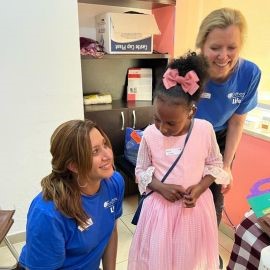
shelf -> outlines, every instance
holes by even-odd
[[[106,54],[100,58],[96,58],[90,55],[81,55],[81,59],[94,59],[98,60],[103,59],[140,59],[166,59],[170,58],[170,55],[168,54]]]
[[[113,100],[111,104],[100,104],[88,105],[84,105],[84,110],[85,112],[98,111],[102,111],[119,109],[124,108],[130,108],[147,107],[152,106],[152,101],[129,101],[117,100]]]
[[[167,6],[175,6],[176,4],[176,0],[155,0],[151,1],[147,0],[78,0],[78,3],[96,4],[100,5],[117,6],[135,8],[148,9],[152,9],[159,8]]]
[[[82,60],[87,59],[94,59],[98,60],[103,59],[166,59],[170,58],[170,55],[168,54],[105,54],[103,57],[99,58],[95,58],[90,55],[81,55],[81,58]]]

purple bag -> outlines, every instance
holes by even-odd
[[[90,55],[96,58],[100,58],[105,54],[104,49],[105,48],[96,41],[92,39],[83,37],[80,37],[80,49],[81,55]]]

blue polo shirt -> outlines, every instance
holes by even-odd
[[[205,91],[197,105],[198,109],[195,117],[198,118],[208,120],[214,127],[215,131],[218,131],[227,128],[228,121],[233,114],[245,114],[257,106],[257,90],[261,75],[260,69],[254,63],[240,58],[233,72],[228,80],[222,83],[218,83],[211,80],[206,84]]]
[[[105,249],[115,226],[116,219],[120,217],[122,213],[122,202],[124,194],[124,182],[122,177],[119,173],[115,172],[111,178],[102,180],[99,191],[95,194],[91,196],[83,195],[81,196],[83,207],[86,212],[89,216],[89,226],[86,230],[77,226],[75,221],[59,212],[52,201],[45,201],[40,193],[32,202],[27,216],[26,243],[22,250],[19,261],[25,267],[30,270],[47,269],[84,270],[88,269],[95,270],[99,269],[99,265]]]

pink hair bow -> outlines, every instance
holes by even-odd
[[[164,73],[163,78],[163,82],[166,89],[168,89],[176,85],[177,83],[181,85],[184,92],[188,93],[191,95],[192,95],[198,90],[199,86],[197,83],[199,80],[199,79],[196,73],[192,70],[186,73],[186,75],[184,77],[179,75],[178,71],[179,70],[175,69],[168,68],[166,72]]]

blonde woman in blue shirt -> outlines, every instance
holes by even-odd
[[[244,17],[240,11],[229,8],[222,8],[212,11],[209,15],[205,17],[200,26],[196,41],[196,46],[207,59],[209,66],[209,73],[210,79],[205,87],[205,91],[197,106],[197,112],[195,117],[208,120],[214,127],[218,143],[223,156],[224,168],[231,176],[231,168],[234,157],[242,135],[244,123],[248,112],[257,106],[257,90],[261,75],[259,68],[253,63],[240,57],[240,52],[243,45],[246,32],[246,22]],[[218,225],[221,220],[224,201],[223,193],[229,190],[231,185],[223,187],[214,183],[210,187],[213,194],[217,215]]]

